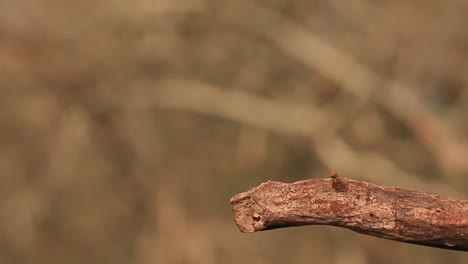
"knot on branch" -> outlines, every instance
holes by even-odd
[[[348,188],[349,183],[348,183],[347,179],[338,176],[338,174],[334,171],[333,170],[330,174],[330,176],[332,179],[332,188],[338,192],[346,191]]]

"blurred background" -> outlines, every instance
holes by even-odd
[[[143,0],[64,1],[60,0],[0,0],[0,263],[11,263],[376,263],[468,263],[466,253],[400,243],[362,235],[344,229],[322,226],[291,228],[248,234],[240,233],[233,221],[229,198],[269,180],[289,182],[309,178],[327,177],[332,169],[341,175],[382,184],[437,193],[460,199],[468,199],[468,117],[468,31],[468,1],[351,1]]]

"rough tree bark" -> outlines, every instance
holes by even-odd
[[[251,232],[286,227],[308,225],[328,225],[347,228],[357,232],[382,238],[428,246],[455,250],[468,251],[468,201],[455,199],[434,194],[392,187],[382,186],[369,182],[340,177],[333,171],[330,179],[312,179],[289,183],[269,181],[246,192],[238,194],[231,198],[235,221],[241,232]]]

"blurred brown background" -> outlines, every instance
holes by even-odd
[[[466,135],[468,131],[468,73],[468,5],[466,1],[314,1],[130,0],[76,1],[50,0],[0,1],[0,263],[409,263],[468,263],[468,256],[464,253],[400,243],[361,235],[347,230],[323,226],[292,228],[249,234],[240,234],[232,219],[230,197],[268,180],[293,181],[308,178],[327,177],[330,170],[337,170],[341,175],[388,185],[438,193],[461,199],[468,199],[468,146]]]

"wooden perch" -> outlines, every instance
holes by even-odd
[[[392,187],[382,186],[369,182],[340,177],[333,171],[329,179],[312,179],[289,183],[269,181],[246,192],[238,194],[231,198],[235,221],[241,232],[251,232],[286,227],[309,225],[328,225],[347,228],[360,233],[398,241],[428,246],[455,250],[468,251],[468,201],[455,199],[434,194]]]

